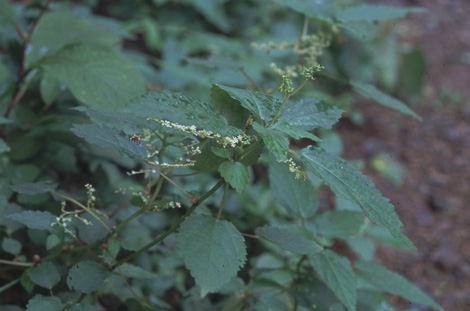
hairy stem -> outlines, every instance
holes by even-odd
[[[217,216],[217,221],[219,220],[222,212],[226,197],[227,193],[228,193],[229,183],[225,183],[224,191],[221,203],[220,204],[220,205]]]
[[[34,265],[34,263],[30,262],[19,262],[6,260],[0,259],[0,264],[10,265],[24,267],[30,267]]]

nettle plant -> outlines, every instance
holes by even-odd
[[[290,43],[253,43],[254,49],[286,50],[300,61],[282,66],[274,65],[274,89],[260,87],[241,67],[233,67],[253,84],[245,89],[214,82],[204,100],[164,88],[148,93],[142,73],[157,72],[138,55],[123,54],[118,48],[123,40],[135,39],[118,20],[91,15],[88,10],[69,3],[34,2],[28,6],[0,0],[0,46],[2,50],[0,67],[1,151],[0,217],[2,248],[0,293],[7,303],[0,310],[46,311],[124,309],[139,310],[396,310],[384,293],[400,296],[409,301],[442,310],[429,296],[397,274],[373,263],[375,243],[371,238],[415,251],[413,243],[399,231],[402,225],[392,205],[353,164],[319,147],[322,140],[316,134],[322,129],[330,129],[341,117],[344,110],[306,95],[318,75],[332,76],[321,65],[321,57],[343,28],[360,33],[377,22],[403,16],[413,9],[397,9],[385,6],[311,3],[300,1],[273,1],[306,15],[301,38]],[[406,105],[368,83],[350,79],[343,82],[355,91],[382,104],[419,119]],[[228,32],[226,23],[214,22],[221,13],[218,1],[208,1],[213,11],[199,4],[194,6],[216,26]],[[323,184],[336,194],[336,209],[319,211],[319,191]],[[181,69],[162,63],[166,73],[185,79]],[[259,4],[258,9],[280,10],[268,2]],[[299,148],[299,139],[308,139],[307,147]],[[142,25],[134,21],[127,25],[131,30]],[[309,35],[310,21],[319,28]],[[236,14],[247,8],[233,4]],[[198,64],[217,63],[211,57]]]

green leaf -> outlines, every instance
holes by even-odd
[[[36,182],[38,183],[31,183],[15,185],[12,185],[11,188],[14,191],[22,194],[33,195],[40,193],[45,193],[51,191],[52,191],[59,185],[57,184],[49,184],[41,182]]]
[[[39,294],[38,294],[28,301],[26,311],[60,311],[64,310],[64,305],[63,305],[58,297],[45,297]]]
[[[212,153],[213,153],[219,157],[226,159],[230,159],[232,156],[232,152],[228,149],[224,148],[220,148],[212,147],[211,149]]]
[[[273,154],[277,161],[287,161],[287,154],[289,147],[289,141],[284,133],[276,129],[270,128],[266,128],[257,123],[253,123],[253,129],[260,135],[269,151]]]
[[[10,1],[8,0],[0,0],[0,23],[1,25],[5,21],[12,24],[16,24],[16,15],[12,9],[10,5]]]
[[[264,238],[277,245],[283,249],[287,250],[295,254],[299,254],[312,255],[322,251],[323,248],[319,245],[300,234],[295,232],[290,231],[285,229],[273,227],[268,227],[266,228],[260,227],[255,230],[257,235]]]
[[[117,130],[105,126],[101,126],[94,124],[75,124],[71,130],[79,137],[83,138],[88,142],[99,146],[103,148],[109,148],[114,149],[120,152],[120,154],[139,159],[144,158],[147,156],[146,148],[138,143],[132,141],[130,138],[120,134]]]
[[[399,8],[391,6],[381,5],[371,5],[365,4],[346,8],[345,10],[337,14],[336,18],[344,22],[358,22],[362,21],[371,22],[382,21],[401,18],[405,17],[408,13],[421,12],[426,11],[421,8]]]
[[[77,225],[79,232],[79,236],[85,243],[90,244],[103,239],[108,235],[107,229],[94,217],[90,213],[86,212],[87,213],[81,215],[80,217],[87,220],[91,224],[86,224],[81,221],[79,221]],[[101,219],[105,223],[108,221],[103,215],[96,216]]]
[[[62,241],[57,235],[53,234],[52,234],[48,236],[46,240],[46,249],[49,250],[50,250],[59,245],[63,242]]]
[[[0,154],[11,151],[10,147],[8,146],[4,140],[0,138]]]
[[[229,18],[226,15],[224,10],[223,5],[228,0],[193,0],[189,2],[202,14],[203,14],[206,19],[225,32],[229,32],[231,28],[230,24],[228,22]]]
[[[319,127],[330,128],[340,119],[342,114],[344,111],[334,106],[332,106],[322,101],[319,101],[313,97],[308,99],[304,99],[297,101],[288,101],[282,112],[280,119],[288,123],[295,128],[306,131],[310,131]]]
[[[137,71],[132,63],[115,51],[109,48],[92,45],[77,44],[75,45],[67,46],[42,60],[39,64],[47,74],[67,87],[76,98],[89,106],[110,109],[116,109],[123,108],[125,104],[134,98],[146,92],[145,83],[141,74]]]
[[[232,98],[240,102],[241,106],[247,109],[257,117],[263,120],[268,123],[273,119],[276,113],[279,109],[282,103],[276,98],[270,95],[258,92],[250,91],[241,89],[218,85],[216,87],[224,91]]]
[[[345,161],[335,155],[326,153],[325,151],[317,148],[310,148],[310,150],[304,149],[301,154],[303,162],[308,170],[317,177],[323,180],[324,183],[329,186],[338,197],[349,200],[354,203],[360,206],[365,215],[373,222],[387,229],[390,233],[401,241],[407,248],[415,250],[416,248],[410,240],[400,232],[399,228],[403,225],[399,219],[392,204],[386,199],[381,194],[370,180]]]
[[[126,277],[129,278],[150,279],[154,279],[158,277],[157,275],[153,273],[138,266],[133,265],[126,263],[125,263],[117,268],[116,267],[116,272],[121,273]]]
[[[70,290],[74,290],[80,292],[89,294],[96,290],[100,287],[104,280],[110,273],[106,268],[99,264],[95,262],[89,261],[82,261],[71,268],[68,275],[67,280],[67,284]]]
[[[62,91],[61,85],[59,81],[50,75],[46,74],[44,74],[41,80],[40,85],[40,93],[41,97],[45,104],[49,105],[50,104],[56,100]]]
[[[224,180],[229,183],[234,188],[235,188],[238,193],[242,193],[248,184],[250,175],[247,167],[240,162],[224,161],[219,167],[219,171]]]
[[[230,125],[240,128],[244,127],[250,115],[250,111],[244,108],[241,104],[237,99],[232,98],[228,92],[220,88],[218,85],[214,84],[211,89],[211,101],[214,108],[217,112],[224,116]]]
[[[272,128],[280,131],[286,134],[294,139],[308,138],[314,141],[321,141],[321,139],[313,134],[303,130],[297,128],[286,122],[282,120],[279,120],[279,121],[275,123],[272,127]]]
[[[56,216],[48,212],[44,211],[33,211],[30,210],[19,213],[11,214],[5,217],[14,220],[25,225],[29,228],[33,229],[53,231],[51,224],[56,221]]]
[[[37,62],[46,56],[50,56],[62,48],[66,46],[78,43],[87,43],[111,48],[119,44],[119,38],[111,33],[103,30],[103,27],[98,28],[92,25],[86,20],[77,16],[62,12],[50,12],[44,14],[38,23],[30,39],[25,61],[27,67]]]
[[[233,224],[225,220],[219,221],[209,216],[203,215],[189,216],[181,225],[177,238],[177,245],[183,257],[186,267],[190,270],[191,274],[195,279],[197,284],[201,289],[203,295],[209,292],[214,292],[222,288],[224,284],[236,275],[238,270],[244,265],[246,258],[246,248],[243,237],[233,225]]]
[[[373,100],[384,106],[398,111],[402,113],[413,117],[421,121],[423,119],[420,117],[407,106],[402,102],[384,93],[383,93],[374,86],[373,85],[357,81],[351,80],[350,83],[354,90],[365,97]]]
[[[285,163],[279,163],[271,157],[269,164],[269,178],[272,195],[276,198],[281,205],[287,210],[288,214],[294,217],[306,219],[314,215],[317,210],[319,203],[317,192],[310,182],[302,179],[295,179],[295,173],[289,171],[288,165]]]
[[[160,120],[166,120],[180,125],[189,126],[193,125],[199,130],[204,130],[219,134],[223,136],[236,136],[241,133],[241,129],[230,126],[225,118],[215,111],[211,104],[194,99],[178,92],[162,91],[164,92],[152,92],[131,102],[126,110],[132,114],[146,118],[154,118]]]
[[[348,259],[337,254],[329,250],[326,250],[314,256],[310,256],[310,262],[321,279],[335,294],[342,303],[351,311],[355,311],[356,309],[357,295],[355,275]]]
[[[327,17],[332,15],[334,11],[334,6],[332,2],[327,0],[312,1],[298,0],[272,0],[280,5],[288,7],[297,12],[307,16],[311,18]]]
[[[346,211],[326,211],[315,217],[310,227],[308,228],[317,233],[319,233],[325,236],[335,238],[346,238],[359,232],[361,226],[364,222],[364,216],[362,212]]]
[[[197,156],[195,164],[190,169],[197,171],[201,171],[214,170],[218,168],[226,159],[223,158],[215,154],[212,149],[217,146],[215,142],[210,141],[206,143],[204,147],[202,148],[201,153]]]
[[[435,302],[426,294],[417,287],[412,284],[400,275],[388,270],[385,268],[367,261],[360,261],[355,263],[355,267],[359,270],[360,275],[366,279],[369,282],[385,292],[400,296],[410,301],[432,307],[438,310],[444,311],[444,309]]]
[[[30,279],[36,284],[40,286],[45,288],[50,289],[56,285],[60,280],[60,276],[58,272],[53,263],[49,262],[42,262],[39,266],[32,269],[29,274]]]
[[[6,237],[4,237],[2,241],[2,249],[6,252],[13,255],[18,255],[21,251],[22,246],[20,242],[14,239]]]

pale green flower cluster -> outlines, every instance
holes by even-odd
[[[278,161],[284,163],[288,163],[288,168],[290,172],[295,173],[295,178],[297,179],[301,179],[302,177],[305,181],[307,178],[307,176],[305,172],[303,171],[302,170],[301,166],[297,165],[293,159],[291,158],[286,159],[288,160],[282,161]]]
[[[252,138],[243,133],[239,135],[235,136],[222,136],[221,134],[210,131],[203,129],[198,130],[195,125],[188,126],[168,121],[169,120],[152,119],[148,119],[155,121],[159,123],[164,127],[171,128],[199,137],[203,139],[206,138],[215,140],[219,144],[225,148],[229,145],[235,147],[238,145],[250,145]]]

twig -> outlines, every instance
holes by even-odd
[[[217,216],[217,221],[219,221],[223,208],[225,201],[227,193],[228,193],[229,183],[225,183],[224,191],[221,203],[220,204],[220,205]]]

